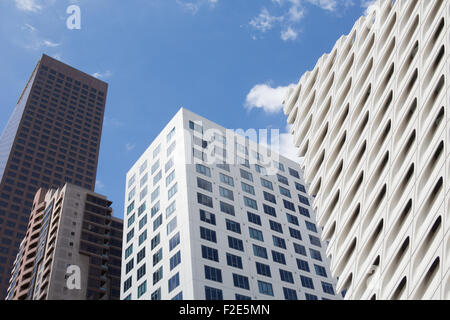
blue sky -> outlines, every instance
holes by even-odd
[[[0,59],[1,63],[0,82],[0,130],[2,131],[29,76],[41,54],[45,53],[109,83],[109,87],[101,147],[96,191],[106,195],[114,202],[115,215],[123,217],[124,182],[126,172],[181,106],[185,107],[228,128],[279,128],[281,132],[286,132],[286,119],[281,110],[280,101],[287,87],[297,82],[304,72],[313,68],[318,58],[324,53],[330,51],[339,37],[349,32],[357,18],[363,14],[371,1],[365,0],[94,0],[0,0]],[[81,30],[70,30],[66,27],[67,9],[73,3],[81,8]],[[283,140],[288,147],[291,140],[286,134]],[[292,149],[285,152],[292,155]]]

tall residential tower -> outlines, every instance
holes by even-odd
[[[331,260],[332,274],[339,277],[338,292],[345,291],[347,299],[450,299],[450,217],[449,100],[449,39],[450,1],[404,0],[388,1],[380,0],[373,4],[374,11],[358,20],[349,34],[340,38],[331,52],[320,58],[314,70],[303,75],[296,88],[291,91],[285,101],[285,109],[300,156],[304,157],[305,179],[312,194],[316,195],[313,206],[317,213],[319,225],[324,228],[323,240],[330,242],[327,253]]]
[[[122,231],[123,225],[122,220],[112,217],[111,202],[103,196],[83,188],[68,183],[64,187],[57,189],[52,189],[46,192],[42,189],[38,190],[34,201],[26,236],[22,242],[12,270],[7,300],[94,300],[105,299],[109,300],[120,299],[120,280]]]
[[[151,299],[201,299],[339,299],[335,292],[335,283],[330,274],[328,261],[325,256],[325,243],[320,241],[321,230],[316,227],[314,214],[309,205],[311,199],[306,192],[298,164],[273,152],[269,155],[263,147],[231,130],[226,129],[185,109],[181,109],[128,172],[126,182],[123,245],[121,299]]]
[[[75,69],[44,54],[37,64],[0,138],[0,298],[5,298],[11,268],[21,241],[25,234],[34,197],[39,188],[59,188],[68,182],[94,191],[104,111],[107,92],[107,84],[89,75]]]

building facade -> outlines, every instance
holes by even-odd
[[[331,270],[339,279],[337,290],[346,293],[347,299],[450,299],[450,187],[449,183],[450,163],[448,147],[449,139],[449,94],[447,77],[450,71],[448,63],[450,5],[449,1],[404,0],[380,1],[375,2],[373,12],[359,19],[349,34],[340,38],[331,52],[321,57],[313,71],[304,74],[295,89],[291,90],[285,100],[285,112],[292,127],[294,143],[304,160],[305,179],[312,195],[316,195],[313,206],[317,213],[318,223],[324,229],[323,239],[329,242],[327,253],[331,260]]]
[[[63,188],[50,190],[46,193],[42,188],[38,191],[35,197],[26,236],[22,242],[14,264],[7,296],[7,300],[95,300],[104,299],[109,300],[120,299],[120,269],[122,230],[122,220],[112,217],[111,202],[103,196],[71,184],[66,184]]]
[[[195,300],[238,299],[340,299],[335,293],[335,282],[330,275],[328,261],[325,256],[325,243],[320,241],[320,231],[315,224],[315,216],[309,205],[311,199],[306,192],[298,164],[272,152],[270,159],[263,147],[239,135],[185,109],[180,110],[129,171],[126,180],[123,244],[121,300],[158,300],[191,299]]]
[[[25,234],[34,196],[39,188],[49,189],[61,187],[68,182],[94,191],[107,88],[107,84],[48,56],[44,55],[37,64],[0,138],[0,298],[5,298],[11,267],[22,239]]]

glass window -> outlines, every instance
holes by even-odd
[[[321,276],[326,278],[327,277],[327,273],[325,268],[322,266],[316,265],[318,264],[314,264],[315,271],[317,275]]]
[[[272,284],[266,282],[260,281],[258,281],[258,288],[260,293],[265,295],[274,296]]]
[[[205,259],[217,262],[219,262],[218,250],[213,248],[212,248],[202,245],[201,247],[202,253],[202,257]]]
[[[212,192],[212,183],[201,178],[197,177],[197,186],[202,189],[207,191]]]
[[[300,259],[296,259],[297,263],[298,269],[303,271],[310,272],[309,263],[307,261]]]
[[[335,294],[334,291],[332,284],[325,282],[321,281],[323,292],[328,294],[333,295]]]
[[[205,240],[216,243],[217,241],[216,236],[216,232],[212,230],[202,227],[200,227],[200,237]]]
[[[226,226],[227,230],[240,234],[241,234],[241,231],[240,224],[234,221],[227,219],[226,220]]]
[[[301,279],[302,286],[306,288],[313,289],[314,289],[314,287],[313,280],[309,277],[301,275],[300,277]]]
[[[260,226],[262,225],[260,216],[256,214],[249,212],[247,212],[248,217],[248,221],[254,224],[260,225]]]
[[[276,209],[268,205],[264,204],[263,205],[264,213],[265,213],[272,216],[276,217],[277,216],[276,213]]]
[[[206,286],[205,287],[205,300],[223,300],[223,295],[222,290]]]
[[[177,253],[173,255],[170,259],[170,270],[172,270],[181,263],[181,253],[179,250]]]
[[[246,171],[242,169],[240,169],[240,172],[241,178],[248,180],[252,182],[253,182],[253,177],[251,173]]]
[[[212,208],[213,208],[213,202],[212,198],[203,194],[199,193],[197,193],[197,199],[198,203],[209,207]]]
[[[273,235],[272,238],[273,238],[273,242],[274,246],[284,249],[286,249],[286,244],[284,239],[278,237]]]
[[[200,220],[204,222],[208,223],[212,225],[216,225],[216,219],[214,214],[204,210],[200,209]]]
[[[230,190],[220,186],[219,188],[219,192],[221,196],[228,199],[232,201],[234,201],[234,198],[233,191]]]
[[[234,179],[231,177],[222,173],[220,173],[219,176],[220,176],[220,180],[221,182],[230,186],[234,187]]]
[[[241,251],[244,251],[243,242],[242,240],[229,236],[228,237],[228,243],[230,248]]]
[[[221,212],[223,212],[227,214],[233,215],[233,216],[235,215],[235,211],[234,206],[221,201],[220,202],[220,208]]]
[[[211,172],[210,168],[209,168],[205,166],[200,164],[196,164],[196,171],[199,173],[204,175],[208,177],[211,177]]]
[[[258,210],[257,202],[254,200],[244,196],[244,204],[248,207],[252,208],[256,210]]]
[[[263,237],[263,233],[259,230],[249,227],[249,232],[250,238],[260,241],[264,241]]]
[[[279,186],[280,193],[284,196],[289,197],[287,198],[291,198],[291,194],[289,190],[281,186]]]
[[[252,195],[255,195],[255,191],[253,186],[250,185],[243,182],[241,182],[242,189],[243,191]]]
[[[262,263],[256,262],[256,266],[257,274],[265,276],[270,278],[271,276],[271,271],[270,266]]]
[[[171,251],[176,247],[179,245],[180,241],[180,234],[179,232],[173,236],[169,241],[169,250]]]
[[[211,267],[206,265],[204,266],[205,278],[205,279],[222,283],[222,274],[220,269]]]
[[[226,254],[227,260],[227,265],[233,267],[241,269],[243,268],[242,259],[241,257],[228,253]]]
[[[286,265],[285,255],[282,253],[272,250],[272,255],[273,261],[282,264]]]
[[[269,181],[263,178],[261,178],[261,185],[266,188],[272,190],[273,190],[273,186],[272,182]]]
[[[253,251],[255,256],[258,257],[266,259],[268,259],[268,256],[266,248],[253,244]]]
[[[286,300],[298,300],[297,294],[295,290],[288,288],[283,287],[283,291],[285,299]]]
[[[248,290],[250,289],[248,277],[236,274],[233,273],[233,280],[234,286],[243,289]]]
[[[176,274],[168,280],[168,289],[169,293],[173,291],[176,287],[178,287],[180,283],[179,274],[178,272],[177,274]]]

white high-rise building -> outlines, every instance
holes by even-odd
[[[312,194],[317,196],[312,204],[318,215],[318,223],[323,229],[323,239],[330,242],[326,253],[331,259],[331,271],[340,278],[336,290],[346,292],[347,299],[450,299],[450,213],[449,107],[450,95],[448,89],[450,35],[448,24],[450,17],[450,1],[438,0],[409,0],[383,1],[374,3],[372,12],[358,20],[349,34],[340,38],[331,52],[320,58],[314,70],[303,75],[296,88],[290,91],[285,101],[285,109],[300,156],[305,157],[304,165],[305,179]]]
[[[298,164],[272,152],[269,158],[265,149],[245,137],[218,125],[185,109],[180,110],[127,173],[125,200],[121,299],[143,300],[158,299],[191,299],[195,300],[216,299],[339,299],[335,292],[335,282],[330,275],[329,262],[325,256],[325,244],[319,240],[321,231],[315,224],[315,216],[309,205],[311,199],[306,193]]]

